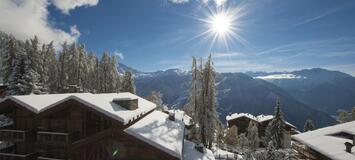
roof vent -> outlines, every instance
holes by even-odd
[[[138,98],[116,98],[111,101],[113,102],[128,110],[134,110],[138,108]]]
[[[351,150],[354,145],[353,144],[349,142],[346,142],[344,143],[346,147],[346,152],[351,153]]]
[[[200,144],[196,144],[195,147],[195,148],[198,152],[203,153],[205,152],[205,149],[202,143],[198,143]]]
[[[174,121],[175,121],[175,113],[171,112],[169,114],[169,120]]]

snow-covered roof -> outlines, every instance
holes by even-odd
[[[251,114],[247,113],[235,113],[231,115],[228,115],[226,118],[227,121],[238,118],[242,117],[246,117],[254,120],[258,122],[261,122],[272,119],[275,116],[271,115],[261,115],[255,116]]]
[[[213,153],[209,150],[207,148],[205,153],[202,153],[196,150],[195,147],[195,143],[191,142],[192,141],[185,140],[184,145],[184,156],[183,154],[184,160],[215,160]]]
[[[169,120],[169,115],[163,112],[159,111],[154,111],[149,114],[139,121],[135,123],[126,129],[125,130],[128,134],[132,135],[141,140],[171,155],[180,159],[182,158],[182,154],[184,135],[184,130],[185,126],[181,119],[176,116],[174,121]]]
[[[39,113],[56,106],[68,100],[73,99],[78,101],[93,109],[121,122],[124,124],[126,124],[138,118],[144,114],[156,108],[155,104],[128,92],[124,92],[122,93],[110,93],[98,94],[84,93],[62,94],[34,95],[16,96],[9,96],[2,101],[9,99],[13,100],[21,105],[25,107],[29,110],[35,113]],[[114,99],[138,99],[138,108],[134,110],[128,110],[111,101]]]
[[[228,115],[226,118],[227,122],[228,121],[242,117],[246,117],[255,121],[259,123],[273,119],[275,117],[272,115],[262,115],[264,114],[256,116],[255,116],[251,114],[247,113],[235,113],[231,115]],[[286,121],[285,122],[286,124],[294,128],[296,128],[295,126],[290,123]]]
[[[348,133],[355,133],[355,121],[346,123],[323,128],[316,130],[303,133],[291,136],[293,137],[291,138],[309,147],[318,152],[331,159],[338,160],[346,160],[355,159],[355,152],[349,153],[346,152],[344,143],[347,142],[352,143],[352,140],[345,138],[346,137],[335,136],[335,134],[343,132]]]

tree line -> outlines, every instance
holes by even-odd
[[[70,44],[64,42],[61,47],[61,50],[56,50],[52,41],[47,44],[41,44],[36,36],[34,38],[23,41],[15,39],[13,36],[0,32],[0,39],[1,75],[3,82],[7,87],[7,95],[14,95],[40,94],[57,93],[87,92],[96,93],[128,92],[135,93],[135,89],[133,76],[130,70],[126,71],[124,75],[120,75],[117,70],[118,64],[116,56],[105,52],[99,58],[96,53],[86,51],[84,44],[78,44],[74,42]]]

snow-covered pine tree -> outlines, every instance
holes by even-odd
[[[280,100],[278,97],[277,100],[275,108],[275,113],[274,117],[270,123],[268,125],[265,132],[265,144],[269,144],[270,141],[273,141],[274,146],[277,150],[278,149],[283,147],[284,135],[284,122],[282,113],[281,108]]]
[[[149,95],[145,98],[148,100],[156,104],[157,108],[157,110],[158,110],[162,111],[164,106],[163,105],[162,94],[159,92],[155,91],[151,91]]]
[[[58,91],[64,93],[62,92],[67,92],[69,86],[68,83],[68,72],[69,68],[68,64],[69,58],[69,51],[68,47],[67,42],[64,42],[62,46],[62,50],[63,51],[59,52],[59,69],[58,79],[59,83],[58,87]]]
[[[219,122],[218,115],[216,109],[216,96],[215,75],[215,71],[214,71],[212,59],[210,54],[204,66],[202,74],[202,84],[201,105],[200,110],[198,114],[200,115],[199,118],[199,122],[201,134],[200,133],[202,142],[205,146],[206,147],[210,148],[212,147],[212,143],[214,142],[217,130],[217,126]]]
[[[4,84],[9,84],[11,74],[13,73],[14,65],[15,67],[16,60],[19,50],[19,48],[18,43],[16,39],[12,37],[13,38],[10,38],[8,42],[4,43],[6,44],[5,50],[2,54],[2,64],[1,69],[3,81]]]
[[[242,152],[246,152],[244,151],[248,150],[248,146],[249,144],[248,139],[245,134],[246,133],[242,133],[240,134],[239,134],[238,138],[237,145]]]
[[[87,91],[85,87],[84,87],[86,82],[88,81],[86,80],[90,78],[86,76],[88,75],[88,69],[87,54],[85,50],[85,47],[82,43],[78,48],[78,53],[77,70],[77,74],[76,72],[78,79],[77,84],[81,91]]]
[[[30,39],[30,46],[28,49],[27,44],[26,42],[25,47],[27,54],[27,67],[26,76],[27,81],[31,87],[27,94],[29,94],[33,93],[34,94],[42,94],[43,88],[43,83],[40,83],[40,74],[42,71],[42,64],[43,62],[41,56],[41,52],[38,38],[36,36],[32,39]]]
[[[306,120],[304,127],[304,132],[311,131],[315,129],[313,122],[311,119],[307,119],[309,120]]]
[[[89,53],[87,60],[88,72],[88,77],[90,77],[85,80],[87,81],[85,87],[86,88],[87,88],[89,92],[96,93],[99,91],[99,85],[100,87],[99,81],[100,83],[99,70],[99,61],[95,54],[93,53]]]
[[[114,55],[113,54],[110,58],[109,65],[109,83],[108,81],[109,88],[109,92],[113,92],[111,93],[117,92],[115,93],[119,92],[120,86],[120,81],[117,68],[118,68],[118,66],[117,57]]]
[[[101,84],[100,88],[99,88],[101,93],[108,93],[109,91],[109,85],[108,87],[110,72],[110,58],[108,54],[108,53],[104,52],[101,58],[100,65],[100,73],[99,71]]]
[[[46,49],[45,53],[43,57],[45,59],[43,64],[44,72],[44,82],[48,87],[50,93],[56,93],[58,88],[58,66],[58,62],[56,58],[56,55],[54,47],[53,42],[50,42],[47,46],[46,44]]]
[[[252,121],[251,120],[247,129],[247,136],[249,144],[249,149],[254,152],[259,146],[259,140],[258,129],[257,124]]]
[[[136,90],[133,77],[131,70],[130,69],[126,71],[125,72],[122,83],[121,92],[129,92],[135,94],[136,92]]]
[[[26,77],[26,73],[28,65],[27,66],[28,61],[26,53],[23,48],[17,45],[16,48],[16,57],[14,61],[14,65],[12,71],[12,72],[8,79],[9,84],[7,94],[12,95],[26,95],[30,89],[31,87],[27,81]]]
[[[200,103],[200,96],[201,86],[200,88],[201,82],[201,72],[198,68],[197,66],[197,62],[195,57],[192,57],[192,62],[191,73],[192,77],[191,78],[189,95],[188,100],[184,108],[185,113],[191,117],[192,117],[193,121],[196,122],[197,122],[197,115],[195,115],[199,112],[196,112],[198,107]]]
[[[351,111],[351,120],[354,121],[355,119],[355,106],[354,106]]]
[[[276,152],[277,148],[275,146],[275,142],[273,141],[269,141],[267,144],[266,152],[265,156],[265,160],[280,160],[278,159],[277,158]]]
[[[238,128],[234,125],[230,126],[232,127],[227,128],[225,139],[225,142],[228,146],[233,148],[237,146],[238,142]]]

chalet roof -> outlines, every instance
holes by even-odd
[[[227,122],[228,121],[242,117],[245,117],[253,120],[259,123],[261,123],[272,119],[275,117],[272,115],[262,115],[264,114],[256,116],[255,116],[251,114],[247,113],[235,113],[231,115],[228,115],[226,118]],[[285,121],[286,124],[294,128],[296,128],[295,126],[290,123]]]
[[[318,152],[331,159],[338,160],[346,160],[355,159],[355,152],[349,153],[346,152],[344,143],[347,142],[352,143],[352,140],[344,137],[338,136],[334,136],[337,134],[342,132],[349,133],[355,133],[355,121],[351,122],[345,123],[344,124],[340,124],[311,131],[291,136],[293,137],[291,138],[309,147]]]
[[[34,95],[14,96],[7,97],[2,101],[10,99],[18,103],[22,106],[35,113],[39,113],[56,106],[71,99],[76,100],[91,108],[123,123],[126,124],[133,120],[138,118],[144,114],[156,108],[155,104],[133,94],[126,92],[122,93],[112,93],[98,94],[84,93],[62,94]],[[112,102],[113,99],[138,99],[138,108],[134,110],[128,110],[122,107],[117,104]]]
[[[185,126],[182,118],[184,116],[178,114],[183,114],[183,112],[176,112],[175,121],[168,120],[169,115],[163,112],[159,111],[154,111],[149,114],[139,121],[135,123],[125,130],[125,132],[157,148],[162,150],[171,155],[180,159],[182,158],[182,154],[184,135],[184,128]]]

